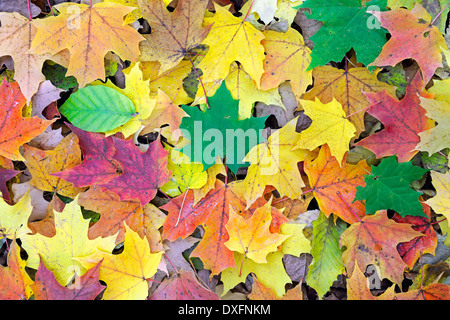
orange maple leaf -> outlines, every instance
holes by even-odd
[[[19,152],[19,147],[45,131],[45,129],[55,120],[44,120],[40,119],[36,116],[31,118],[24,118],[22,115],[22,110],[26,102],[25,98],[21,92],[17,82],[9,83],[4,78],[0,88],[0,118],[3,119],[0,125],[0,155],[12,160],[24,161],[24,159]]]
[[[331,156],[328,145],[324,144],[321,148],[319,155],[316,160],[312,161],[306,160],[304,164],[304,169],[308,177],[311,188],[322,212],[328,217],[332,212],[344,220],[349,223],[357,222],[359,218],[365,216],[365,205],[358,201],[353,203],[357,186],[365,186],[364,174],[370,173],[370,169],[365,160],[360,161],[357,165],[346,164],[346,156],[345,154],[341,168],[335,157]]]

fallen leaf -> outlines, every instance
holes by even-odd
[[[148,282],[155,273],[163,252],[151,253],[148,241],[139,237],[137,233],[132,230],[125,224],[126,232],[125,231],[124,250],[120,254],[114,255],[108,252],[97,250],[91,254],[75,259],[86,268],[91,268],[101,261],[99,275],[99,279],[107,283],[107,287],[102,298],[106,300],[142,300],[147,298],[148,294]]]
[[[0,129],[0,155],[9,159],[23,161],[25,160],[19,152],[19,147],[30,140],[43,132],[53,121],[43,120],[37,117],[27,118],[22,117],[22,110],[26,102],[25,98],[21,92],[17,82],[9,83],[4,78],[0,87],[0,116],[3,120]]]
[[[380,269],[380,278],[386,278],[398,284],[402,282],[403,278],[403,272],[406,266],[396,249],[397,245],[402,242],[407,242],[423,234],[413,230],[409,224],[401,223],[397,223],[387,218],[386,211],[379,211],[374,215],[368,215],[352,225],[341,234],[339,245],[342,249],[345,245],[346,249],[342,255],[342,259],[347,270],[347,274],[351,277],[357,264],[359,268],[365,270],[369,264],[373,264]]]

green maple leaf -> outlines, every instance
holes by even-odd
[[[396,155],[383,159],[377,167],[372,166],[372,174],[365,177],[366,187],[358,186],[354,200],[365,200],[367,214],[374,214],[377,210],[388,209],[392,209],[403,217],[407,215],[427,217],[423,211],[422,206],[418,198],[421,194],[410,187],[411,182],[420,179],[428,170],[412,165],[412,162],[397,163]]]
[[[183,117],[180,127],[184,134],[191,143],[183,147],[180,151],[187,155],[194,162],[201,162],[204,166],[205,170],[214,164],[217,156],[221,158],[225,157],[227,166],[236,174],[238,167],[246,167],[250,164],[242,161],[251,148],[265,140],[262,136],[262,131],[267,117],[251,117],[246,119],[238,120],[239,114],[239,100],[234,100],[231,95],[224,82],[221,85],[214,96],[208,98],[210,109],[206,109],[202,112],[198,108],[184,105],[181,107],[190,117]]]
[[[308,70],[318,66],[322,66],[331,61],[341,61],[345,54],[353,48],[356,53],[358,62],[367,65],[374,61],[381,51],[383,46],[386,42],[386,30],[380,26],[379,21],[371,14],[365,11],[386,11],[387,0],[373,0],[362,5],[360,0],[306,0],[303,4],[294,8],[310,8],[311,14],[305,12],[308,18],[318,20],[324,23],[317,33],[310,38],[314,43],[314,48],[311,55],[312,60]]]

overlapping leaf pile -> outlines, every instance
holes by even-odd
[[[0,88],[0,299],[431,299],[450,299],[449,237],[450,201],[449,163],[450,55],[446,30],[449,4],[444,1],[344,0],[254,0],[250,1],[162,0],[118,0],[61,2],[49,9],[50,2],[22,0],[0,6],[0,61],[2,82]]]

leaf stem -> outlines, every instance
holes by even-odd
[[[189,187],[188,187],[185,192],[185,194],[183,198],[183,199],[179,212],[177,221],[175,225],[175,227],[177,227],[180,220],[182,211],[184,206],[185,200],[189,190]]]
[[[177,274],[179,274],[179,271],[178,270],[166,254],[165,252],[164,255],[166,259],[167,259]]]
[[[440,11],[432,21],[430,24],[430,26],[434,24],[434,23],[443,12],[450,4],[450,0],[445,7]]]
[[[341,193],[339,192],[341,191],[336,191],[336,193],[341,200],[347,207],[352,214],[357,218],[358,222],[362,222],[361,218],[356,214],[344,198],[343,198]]]
[[[27,4],[28,10],[29,18],[30,22],[32,20],[31,9],[30,4],[30,0],[27,0]]]
[[[246,14],[244,18],[243,17],[243,22],[242,22],[243,24],[249,15],[253,5],[255,1],[256,0],[252,0],[252,1]]]
[[[381,102],[381,101],[382,100],[378,101],[362,109],[356,111],[350,114],[345,117],[346,119],[352,116],[357,113],[364,111],[372,107],[373,106],[374,106]]]
[[[47,0],[47,3],[50,9],[52,16],[56,16],[55,15],[53,11],[52,7],[50,3],[50,0]]]
[[[420,288],[421,291],[423,291],[423,268],[422,255],[422,251],[420,251],[420,257],[421,273]]]

